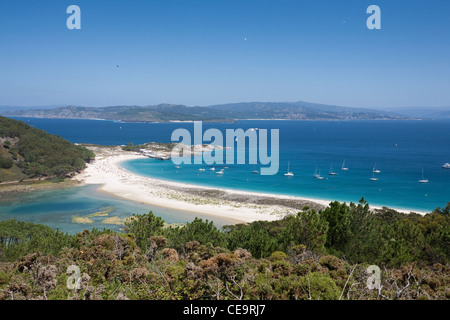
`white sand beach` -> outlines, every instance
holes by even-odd
[[[122,151],[120,147],[88,147],[96,153],[96,160],[89,164],[86,169],[74,178],[88,184],[101,185],[100,190],[115,196],[136,202],[178,210],[192,212],[204,215],[214,216],[235,223],[245,223],[260,220],[274,221],[286,215],[298,212],[305,206],[312,208],[321,209],[327,206],[331,201],[281,195],[273,195],[235,190],[205,187],[150,178],[138,175],[127,170],[120,166],[121,162],[145,157],[138,153]],[[408,214],[409,210],[399,210]]]

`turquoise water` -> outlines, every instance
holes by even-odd
[[[29,192],[18,195],[0,196],[0,221],[11,219],[42,224],[73,234],[89,229],[96,228],[101,230],[105,228],[117,231],[121,230],[122,226],[103,222],[107,218],[115,217],[121,219],[129,217],[133,214],[145,214],[151,211],[168,223],[185,223],[193,220],[195,216],[191,213],[154,206],[147,205],[119,199],[97,191],[99,186],[93,185],[70,188],[58,190]],[[230,223],[224,220],[211,217],[196,215],[202,219],[212,221],[219,227]],[[73,221],[76,217],[92,219],[92,223],[80,223]],[[104,216],[94,214],[100,212],[108,215]]]
[[[363,197],[372,205],[422,211],[430,211],[439,206],[444,206],[449,200],[448,186],[442,183],[432,181],[440,174],[440,170],[432,171],[427,176],[431,182],[427,184],[420,184],[416,181],[421,178],[421,173],[409,171],[401,172],[384,170],[376,176],[380,179],[376,181],[370,181],[372,167],[354,166],[346,172],[341,171],[337,168],[338,176],[328,176],[328,169],[322,165],[322,175],[326,178],[322,180],[314,179],[313,174],[315,170],[314,164],[305,165],[295,161],[291,161],[289,170],[294,172],[295,177],[285,177],[282,172],[275,176],[262,176],[251,173],[255,166],[228,166],[223,175],[218,175],[214,172],[208,170],[208,166],[195,165],[183,166],[179,169],[175,168],[173,164],[151,159],[141,159],[122,163],[123,167],[140,175],[173,181],[223,188],[298,196],[327,200],[337,200],[349,202],[356,202]],[[198,171],[199,167],[207,168],[203,173]],[[442,172],[449,180],[450,172]],[[214,166],[217,170],[222,167]],[[349,166],[353,163],[347,161]]]
[[[450,120],[432,121],[238,121],[234,123],[203,123],[203,130],[214,128],[221,130],[243,128],[280,129],[280,170],[276,176],[262,176],[253,174],[252,170],[260,170],[257,165],[230,165],[222,177],[208,170],[199,172],[200,165],[184,165],[177,170],[171,161],[162,161],[147,159],[128,162],[123,164],[126,168],[139,174],[169,180],[219,187],[316,198],[330,200],[351,201],[355,202],[364,197],[373,205],[428,211],[445,206],[450,200],[450,170],[441,169],[442,164],[450,161]],[[154,141],[170,142],[172,131],[181,127],[193,132],[193,123],[126,123],[106,121],[47,119],[34,119],[20,118],[31,125],[62,137],[74,143],[94,143],[104,145],[126,144],[130,142],[137,144]],[[27,207],[25,217],[31,218],[35,213],[34,207],[47,206],[51,207],[54,199],[38,198],[34,204]],[[58,219],[58,215],[72,206],[83,206],[79,202],[95,203],[99,194],[94,194],[88,199],[70,203],[70,195],[64,208],[48,220]],[[374,164],[382,173],[377,174],[379,181],[370,181]],[[313,176],[316,166],[326,180],[315,180]],[[423,170],[430,183],[418,184]],[[294,177],[283,176],[289,162]],[[343,160],[350,169],[345,172],[340,170]],[[328,176],[331,165],[338,175]],[[101,203],[104,208],[114,199],[109,199]],[[5,210],[4,205],[0,210],[0,218]],[[54,226],[63,223],[60,219]],[[130,202],[123,207],[132,206]]]
[[[122,164],[125,168],[141,175],[182,182],[218,187],[315,198],[329,200],[351,201],[356,202],[363,197],[372,205],[424,211],[429,211],[446,205],[450,200],[450,170],[441,169],[442,164],[450,161],[450,121],[374,121],[348,122],[262,121],[238,123],[233,126],[245,125],[252,127],[280,129],[280,169],[277,175],[269,176],[256,175],[251,171],[261,169],[255,165],[227,165],[223,175],[218,175],[205,165],[182,165],[179,170],[170,162],[163,162],[151,159],[135,160]],[[376,175],[379,181],[370,181],[374,165],[382,172]],[[318,180],[313,178],[316,167],[326,179]],[[424,185],[417,182],[422,176],[422,168],[429,183]],[[290,171],[294,172],[294,177],[283,176],[290,162]],[[339,174],[333,177],[328,174],[331,168]],[[349,171],[340,170],[344,160]],[[202,172],[198,171],[199,167],[207,168]],[[222,168],[216,165],[216,169]]]

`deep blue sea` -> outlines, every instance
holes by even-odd
[[[426,211],[445,206],[450,200],[450,170],[441,168],[443,163],[450,162],[450,120],[418,121],[268,121],[243,120],[235,123],[203,123],[203,130],[214,128],[221,130],[242,128],[279,129],[280,139],[280,169],[277,175],[263,176],[251,172],[261,168],[257,165],[227,165],[223,175],[218,175],[205,165],[183,165],[177,169],[171,161],[148,159],[130,161],[123,164],[125,168],[139,174],[169,180],[218,187],[350,202],[357,202],[362,196],[372,205]],[[60,136],[74,143],[90,143],[103,145],[138,144],[149,142],[171,142],[171,134],[175,129],[184,128],[193,133],[193,123],[129,123],[108,121],[17,118],[35,127]],[[34,208],[45,203],[51,206],[52,199],[38,198],[21,209],[24,215],[33,216]],[[312,176],[317,169],[325,179],[319,181]],[[417,183],[422,177],[422,169],[425,178],[430,180],[427,184]],[[289,170],[294,173],[293,177],[284,176],[289,162]],[[0,220],[4,217],[5,207],[0,203]],[[331,166],[338,175],[332,176],[328,175]],[[348,171],[342,171],[341,167],[344,160]],[[376,174],[372,173],[374,166],[382,172]],[[202,167],[207,169],[202,172],[197,170]],[[377,181],[369,180],[376,175]],[[103,197],[105,207],[108,201]],[[95,194],[88,199],[96,199]],[[223,167],[215,166],[217,170]],[[52,222],[54,226],[60,225]]]

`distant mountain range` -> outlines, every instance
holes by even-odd
[[[450,108],[437,108],[433,109],[421,108],[401,108],[386,110],[356,108],[319,104],[300,101],[296,102],[249,102],[225,104],[203,107],[197,106],[191,107],[183,105],[163,104],[148,106],[122,106],[100,107],[59,106],[19,108],[9,107],[0,107],[0,113],[5,116],[14,117],[81,119],[97,119],[136,122],[198,121],[207,121],[214,122],[232,121],[240,119],[309,120],[384,120],[430,118],[450,118]]]

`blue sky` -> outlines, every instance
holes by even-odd
[[[0,0],[0,105],[28,106],[69,104],[89,106],[130,105],[149,105],[163,103],[175,103],[201,106],[231,102],[254,101],[306,101],[347,106],[383,108],[401,106],[450,106],[450,0],[394,0],[326,0],[133,0],[129,1],[79,0],[42,0],[38,1]],[[367,6],[375,4],[381,8],[381,30],[370,30],[366,28]],[[81,7],[81,30],[68,30],[66,9],[71,3]]]

